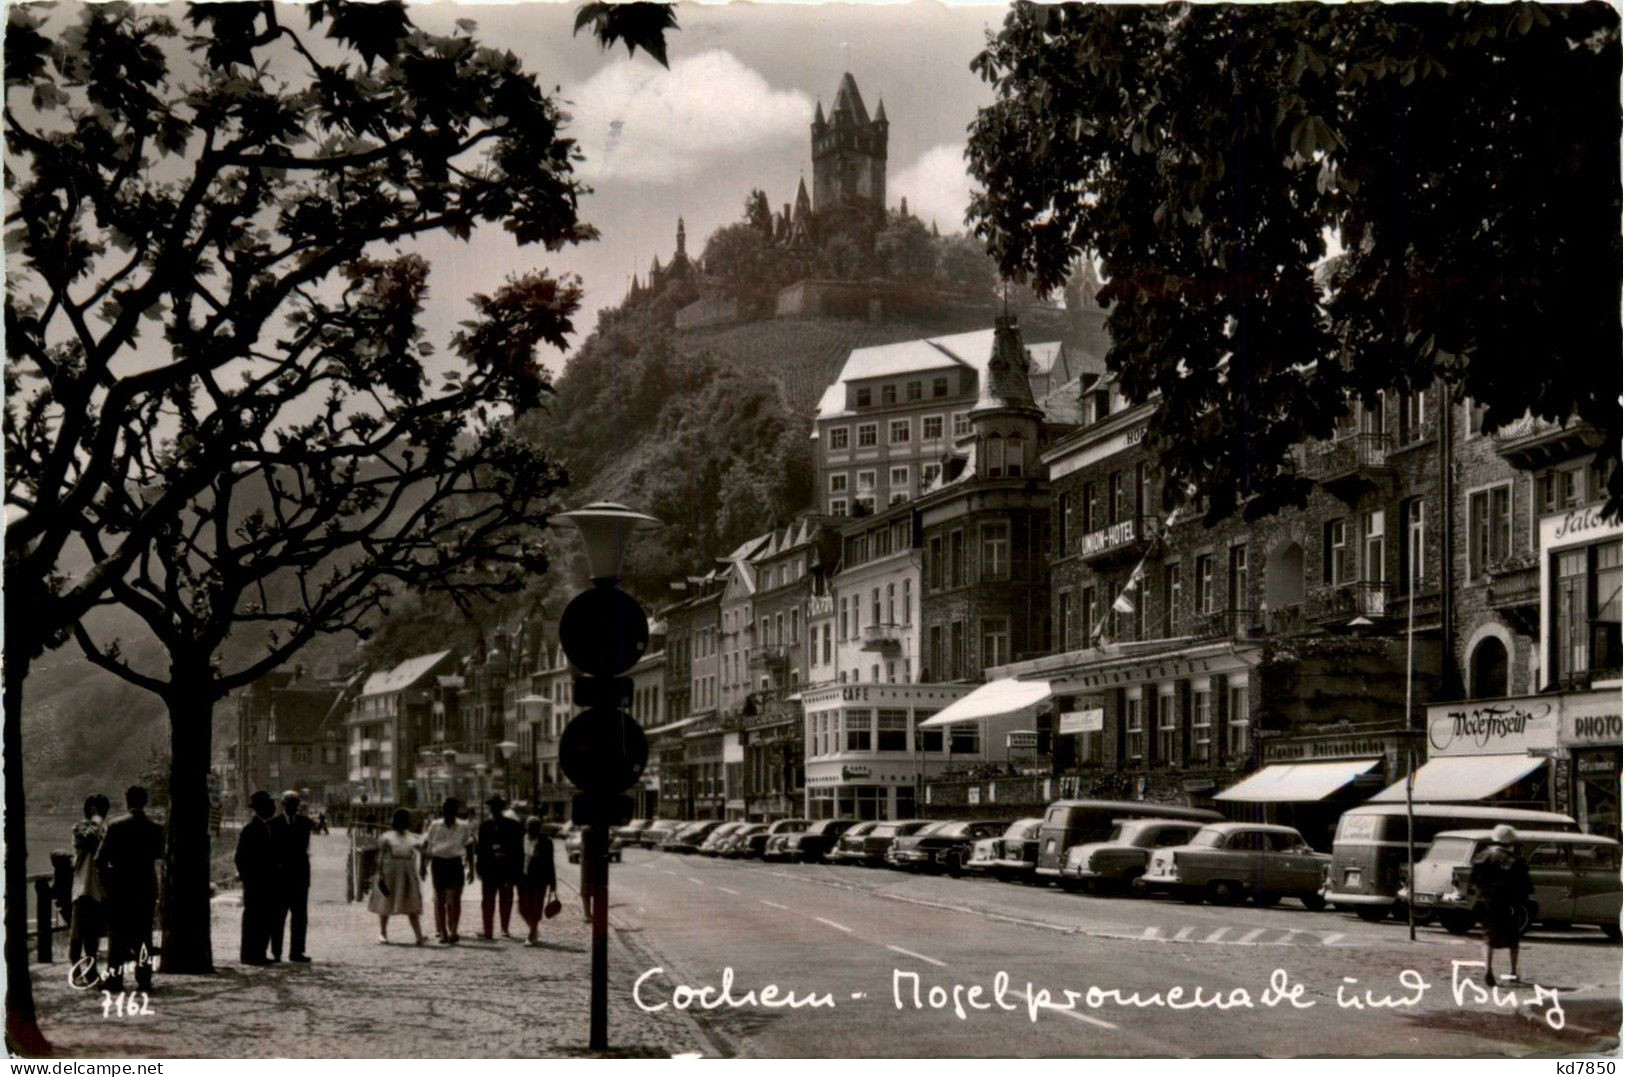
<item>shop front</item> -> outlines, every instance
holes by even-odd
[[[1262,767],[1214,797],[1217,806],[1236,818],[1293,826],[1317,849],[1328,850],[1340,816],[1349,808],[1363,802],[1406,767],[1407,739],[1403,732],[1384,727],[1371,729],[1265,738],[1258,745]]]
[[[1553,695],[1436,704],[1428,708],[1424,749],[1428,759],[1415,773],[1410,796],[1414,802],[1499,805],[1504,807],[1569,812],[1568,767],[1558,765],[1562,754],[1557,739],[1561,697]],[[1372,798],[1375,803],[1397,803],[1406,800],[1406,782],[1402,777]]]
[[[985,763],[984,747],[974,726],[951,733],[940,728],[921,728],[922,724],[971,691],[971,685],[897,684],[860,684],[832,686],[804,691],[805,729],[805,814],[814,819],[847,818],[863,820],[912,818],[923,799],[923,782],[956,766],[968,767]]]
[[[1566,764],[1570,772],[1566,784],[1572,792],[1571,808],[1567,809],[1585,831],[1619,839],[1621,835],[1620,801],[1622,764],[1622,726],[1620,693],[1613,690],[1566,693],[1559,697],[1558,743],[1560,752],[1568,757],[1556,760],[1559,766]]]

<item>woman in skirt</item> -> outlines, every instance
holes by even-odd
[[[426,942],[420,926],[422,899],[415,861],[420,854],[421,837],[408,832],[412,815],[402,807],[392,817],[392,830],[379,838],[379,872],[368,907],[379,917],[379,943],[388,944],[388,924],[391,915],[406,914],[418,946]]]
[[[544,834],[540,816],[531,816],[526,825],[522,869],[518,887],[518,902],[521,915],[529,929],[526,946],[539,946],[538,928],[548,900],[556,891],[556,880],[552,840]]]

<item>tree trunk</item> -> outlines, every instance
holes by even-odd
[[[168,703],[171,737],[170,798],[162,916],[163,934],[160,971],[166,974],[213,974],[211,938],[211,852],[208,776],[211,756],[213,695],[207,666],[185,677],[177,664]]]
[[[51,1051],[38,1026],[29,971],[30,956],[28,934],[30,891],[27,868],[26,811],[21,735],[23,687],[33,652],[30,642],[13,635],[8,624],[3,673],[3,776],[5,785],[3,833],[5,848],[5,959],[7,968],[6,1037],[10,1054],[40,1058]]]

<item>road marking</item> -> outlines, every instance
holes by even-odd
[[[1160,939],[1160,930],[1154,926],[1147,926],[1144,931],[1141,937],[1146,940],[1156,940]]]
[[[693,877],[686,877],[688,881],[697,885],[702,886],[706,885],[703,881],[697,878]]]
[[[1194,926],[1188,925],[1179,929],[1174,936],[1172,941],[1187,941],[1194,932]]]
[[[900,954],[918,959],[937,966],[942,967],[946,967],[946,962],[900,947],[891,944],[887,944],[888,949]]]
[[[1326,935],[1323,941],[1323,945],[1330,946],[1334,945],[1337,941],[1345,937],[1345,933],[1331,933]]]
[[[781,904],[764,899],[759,899],[760,903],[775,908],[786,911],[790,911],[789,907]]]
[[[1108,1021],[1069,1009],[1059,1008],[1053,1008],[1053,1012],[1108,1030],[1117,1030],[1118,1026]]]
[[[826,925],[844,932],[852,933],[854,929],[825,918],[816,916],[812,918]]]
[[[1272,945],[1292,945],[1294,936],[1299,933],[1297,929],[1289,929],[1285,935],[1273,941]]]
[[[1265,933],[1266,929],[1258,928],[1249,931],[1242,935],[1239,939],[1235,940],[1238,944],[1246,944],[1251,942],[1260,936]]]
[[[663,869],[664,873],[668,875],[675,876],[676,872],[672,870],[668,869]]]
[[[739,896],[739,892],[728,888],[719,886],[718,889],[723,892],[735,896]]]
[[[1224,936],[1229,928],[1221,927],[1216,930],[1202,940],[1207,943],[1211,943],[1218,942]]]

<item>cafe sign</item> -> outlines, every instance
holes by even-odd
[[[1554,748],[1557,743],[1557,712],[1551,701],[1537,699],[1509,699],[1490,701],[1459,702],[1429,707],[1428,746],[1430,756],[1508,754],[1535,754],[1538,750]]]

